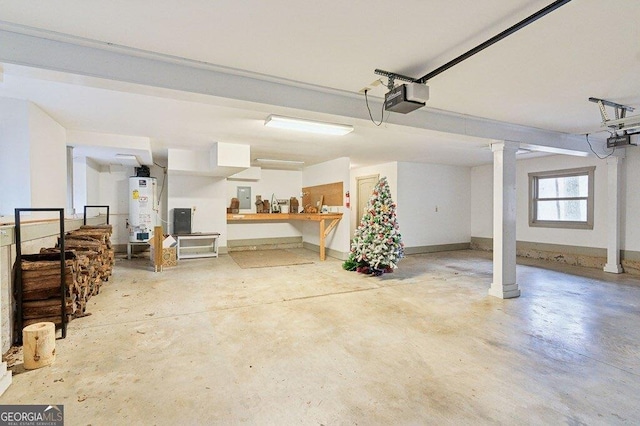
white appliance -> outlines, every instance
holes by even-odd
[[[148,177],[129,177],[129,242],[145,242],[150,240],[153,236],[154,227],[157,223],[157,185],[156,178]]]

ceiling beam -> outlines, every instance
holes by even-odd
[[[362,94],[336,90],[223,67],[203,62],[126,47],[8,23],[0,21],[0,62],[44,69],[207,95],[224,98],[330,114],[358,119],[370,120]],[[388,123],[448,133],[491,139],[509,140],[567,150],[587,152],[583,138],[565,133],[544,130],[434,109],[426,107],[406,115],[390,114]],[[369,99],[374,108],[381,108],[382,99]]]

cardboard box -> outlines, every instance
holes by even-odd
[[[163,248],[162,251],[162,266],[165,267],[177,266],[177,247],[169,247],[167,248]]]
[[[163,241],[163,248],[165,248],[174,247],[177,243],[176,239],[170,235],[169,235],[165,237]]]

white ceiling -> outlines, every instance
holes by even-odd
[[[238,0],[151,1],[113,1],[61,0],[54,2],[0,1],[0,21],[188,59],[272,77],[355,93],[379,78],[372,72],[376,67],[418,78],[548,4],[552,0],[494,0],[472,1],[402,0],[391,3],[364,0],[309,2]],[[487,140],[389,124],[378,127],[364,120],[178,92],[32,70],[6,63],[0,95],[33,100],[66,128],[149,137],[155,153],[160,154],[168,147],[202,147],[216,141],[252,144],[252,157],[284,157],[312,164],[340,156],[349,156],[357,166],[385,161],[413,161],[468,165],[491,161]],[[431,80],[429,107],[526,126],[569,133],[582,133],[599,128],[600,117],[596,105],[587,101],[590,95],[636,106],[640,106],[640,2],[629,0],[575,0]],[[341,138],[302,136],[263,128],[262,122],[270,112],[354,124],[356,132]],[[370,92],[376,97],[385,94],[383,85]]]

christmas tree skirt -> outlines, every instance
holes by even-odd
[[[251,268],[257,268],[281,266],[305,264],[311,264],[313,262],[295,254],[284,250],[276,249],[272,250],[240,251],[228,253],[240,267],[244,269]]]

